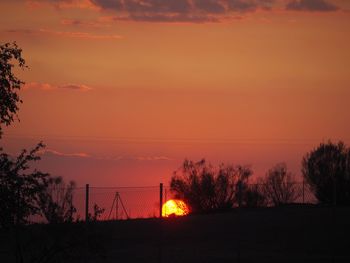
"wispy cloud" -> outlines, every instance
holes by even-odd
[[[61,8],[92,8],[110,13],[114,13],[114,20],[119,20],[173,23],[209,23],[220,22],[231,18],[235,18],[239,15],[254,12],[261,10],[265,11],[269,11],[285,9],[291,11],[304,11],[311,12],[315,11],[322,12],[335,11],[341,8],[335,4],[336,0],[42,0],[42,1]],[[86,22],[78,20],[64,20],[65,25],[79,25],[100,26],[104,23]],[[94,35],[90,36],[74,32],[55,32],[59,35],[64,35],[72,37],[91,38],[103,38]],[[40,0],[30,0],[34,3]]]
[[[105,17],[102,17],[94,21],[89,21],[77,19],[63,19],[61,20],[61,24],[65,26],[88,27],[99,28],[105,27],[109,27],[111,26],[110,22],[112,21],[110,20],[106,20]]]
[[[60,9],[80,8],[87,9],[96,9],[96,7],[92,2],[91,0],[25,0],[27,5],[31,8],[40,8],[44,6],[49,4],[54,6],[55,8]]]
[[[172,160],[171,158],[164,156],[139,156],[141,157],[136,157],[137,160],[142,161],[167,161]]]
[[[97,160],[114,161],[136,161],[149,162],[164,161],[168,161],[172,160],[171,158],[164,156],[119,156],[115,157],[111,156],[95,156],[84,152],[80,152],[68,153],[59,151],[52,149],[45,149],[40,152],[41,155],[50,157],[51,156],[74,158],[93,159]]]
[[[102,160],[121,161],[146,161],[144,162],[151,161],[153,162],[158,161],[169,161],[173,160],[172,158],[165,156],[119,156],[115,157],[96,157],[94,158]]]
[[[81,91],[84,92],[92,90],[92,88],[86,85],[78,84],[72,84],[58,85],[54,85],[46,83],[30,82],[31,83],[27,83],[24,85],[24,89],[37,89],[46,91],[59,90],[61,89]]]
[[[213,16],[203,15],[186,15],[158,14],[138,14],[138,15],[116,16],[113,17],[112,20],[117,21],[125,21],[146,22],[153,22],[174,23],[215,23],[220,22],[219,18]]]
[[[38,30],[42,33],[44,33],[52,35],[67,37],[74,38],[86,39],[105,40],[117,40],[122,38],[122,36],[113,34],[109,35],[110,34],[94,34],[86,32],[80,32],[60,31],[56,31],[44,29],[42,29]]]
[[[51,149],[45,149],[40,152],[41,155],[46,155],[68,157],[86,158],[91,158],[91,156],[89,154],[81,152],[77,153],[65,153]]]
[[[69,84],[66,85],[58,86],[58,89],[68,89],[82,91],[88,91],[92,90],[92,88],[85,85]]]
[[[260,9],[265,10],[271,8],[274,2],[279,0],[41,0],[30,0],[33,5],[38,2],[45,2],[60,8],[94,8],[102,11],[115,12],[115,20],[142,21],[150,22],[181,23],[193,22],[192,23],[218,22],[229,17],[237,17],[233,13],[253,12]],[[95,26],[99,23],[89,22],[85,22],[78,20],[62,20],[65,25],[86,25]],[[73,37],[86,37],[88,36],[77,34],[69,34],[65,31],[64,34]],[[56,32],[58,35],[64,32]]]
[[[91,0],[98,8],[112,10],[118,13],[127,14],[123,16],[116,16],[116,20],[146,21],[149,22],[187,22],[200,23],[211,22],[209,23],[219,22],[234,12],[239,13],[261,9],[265,9],[271,6],[275,0],[122,0]]]
[[[62,37],[73,38],[81,39],[94,40],[118,40],[123,38],[122,36],[114,34],[95,34],[86,32],[72,31],[58,31],[46,29],[30,30],[32,29],[12,29],[4,31],[7,33],[17,34],[21,34],[37,36],[43,35],[52,36]]]
[[[225,13],[226,11],[225,5],[224,5],[222,1],[210,0],[195,0],[194,3],[196,7],[199,10],[203,11],[207,13],[211,13],[216,14]]]
[[[287,10],[304,11],[313,11],[326,12],[335,11],[339,9],[339,7],[332,3],[326,0],[290,0],[286,7]]]

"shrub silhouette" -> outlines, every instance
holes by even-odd
[[[246,189],[247,182],[252,173],[250,168],[242,166],[225,165],[223,164],[218,167],[214,167],[203,159],[197,163],[189,160],[185,160],[182,166],[182,168],[175,172],[171,179],[170,187],[176,198],[184,200],[190,207],[192,213],[199,213],[223,210],[227,210],[239,204],[239,195],[242,194],[242,189]]]
[[[39,205],[41,212],[45,217],[49,223],[54,223],[73,222],[73,214],[77,211],[73,205],[73,196],[75,188],[76,187],[75,182],[72,181],[67,184],[63,181],[62,177],[49,177],[47,181],[47,186],[43,191],[39,193]]]
[[[262,187],[262,192],[267,200],[268,204],[272,205],[277,206],[284,204],[295,202],[297,198],[301,196],[301,192],[297,187],[297,185],[293,177],[292,173],[288,172],[287,167],[285,163],[279,163],[269,170],[266,174],[264,178],[260,180]]]
[[[350,205],[350,168],[349,164],[350,158],[350,149],[341,141],[335,144],[330,141],[326,144],[322,143],[316,148],[305,155],[302,161],[302,172],[305,180],[309,185],[315,196],[321,204],[332,204],[330,203],[345,205]]]
[[[49,175],[36,170],[30,172],[30,163],[39,160],[38,151],[45,146],[40,142],[35,148],[28,152],[24,149],[18,157],[14,158],[5,153],[0,153],[0,226],[7,227],[17,224],[27,224],[29,215],[40,215],[40,208],[38,204],[39,196],[46,188]]]
[[[263,185],[261,184],[251,184],[253,185],[249,185],[248,188],[243,191],[244,196],[243,197],[243,205],[246,207],[264,207],[268,205],[268,200],[263,190]]]
[[[98,221],[101,216],[102,216],[105,211],[105,208],[102,208],[100,207],[95,203],[93,207],[93,214],[89,213],[88,216],[88,220],[91,221]]]

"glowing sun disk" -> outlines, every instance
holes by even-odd
[[[188,206],[182,200],[172,199],[170,200],[169,200],[165,203],[164,204],[162,208],[162,215],[163,217],[178,216],[183,216],[188,214],[189,212]]]

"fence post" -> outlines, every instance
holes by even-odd
[[[337,188],[336,183],[335,172],[333,172],[333,206],[336,206],[337,204]]]
[[[240,180],[237,184],[238,188],[238,205],[240,209],[242,205],[242,183]]]
[[[119,194],[120,193],[116,192],[116,220],[120,219],[118,217],[119,212],[119,208],[118,204],[119,200],[120,196],[119,198]]]
[[[159,191],[160,195],[160,199],[159,214],[159,218],[162,218],[162,214],[163,200],[163,183],[160,183],[160,189],[159,187],[160,193]]]
[[[303,177],[302,186],[302,199],[304,205],[305,203],[305,180]]]
[[[73,222],[74,220],[73,216],[74,212],[73,199],[73,194],[71,194],[70,197],[70,221]]]
[[[85,204],[85,221],[88,222],[89,220],[89,184],[86,184],[86,189]]]

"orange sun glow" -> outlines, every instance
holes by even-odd
[[[165,203],[164,204],[162,208],[162,215],[163,217],[182,216],[186,215],[189,213],[189,209],[185,202],[181,201],[183,200],[172,199],[170,200],[169,200]]]

